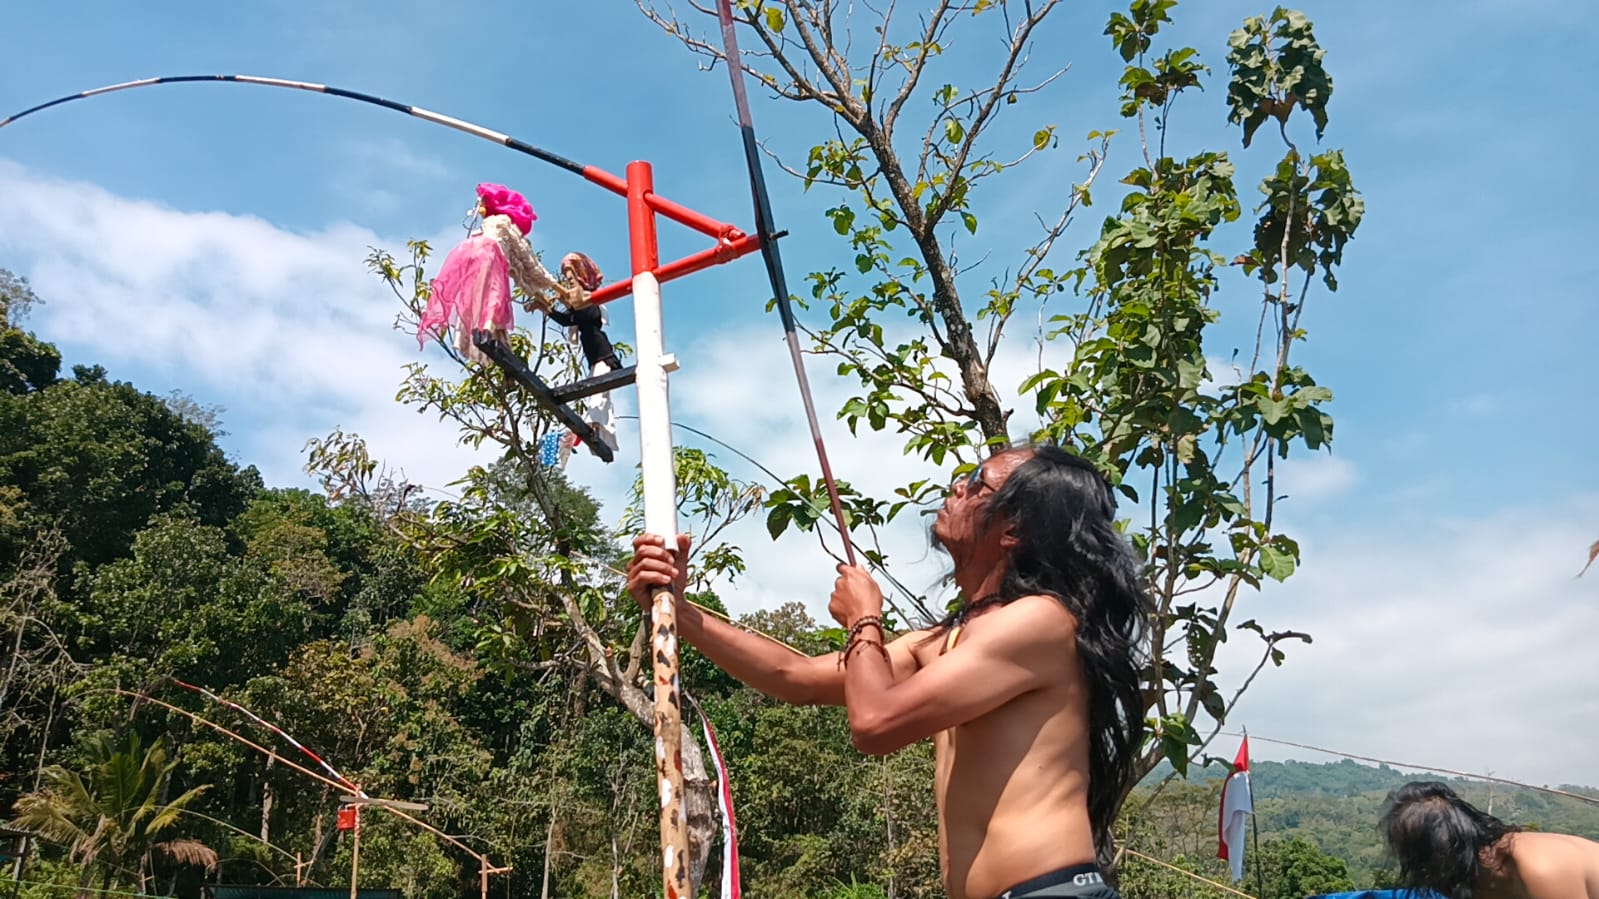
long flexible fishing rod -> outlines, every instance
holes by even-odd
[[[257,724],[269,730],[315,762],[325,771],[358,796],[366,796],[359,786],[339,772],[317,754],[297,741],[282,728],[264,719],[237,703],[222,697],[205,688],[190,684],[173,677],[172,682],[178,686],[202,695],[216,703],[239,712]]]
[[[721,28],[725,58],[734,96],[754,203],[757,232],[766,269],[785,332],[785,338],[792,360],[824,483],[827,489],[833,514],[843,538],[845,554],[850,565],[857,565],[853,545],[819,426],[796,332],[796,325],[777,244],[769,196],[766,185],[744,85],[741,58],[737,44],[730,0],[718,0],[717,13]]]
[[[1,128],[27,116],[66,103],[124,90],[167,84],[206,82],[240,83],[299,90],[346,98],[400,112],[490,141],[541,160],[586,178],[592,168],[512,137],[479,125],[419,107],[399,103],[372,95],[317,83],[238,74],[167,76],[135,80],[96,88],[65,96],[37,105],[0,120]]]
[[[576,175],[619,196],[627,196],[627,179],[593,165],[581,163],[495,130],[459,118],[356,91],[313,82],[237,74],[158,76],[99,87],[61,97],[23,110],[0,121],[0,128],[39,112],[60,105],[118,91],[169,84],[198,83],[248,84],[324,94],[384,108],[477,137],[545,162]],[[733,226],[719,222],[652,191],[645,200],[652,211],[714,239],[716,246],[661,266],[656,275],[664,282],[755,251],[762,238],[750,237]],[[600,304],[630,294],[631,281],[619,281],[601,286],[590,294],[589,303]]]

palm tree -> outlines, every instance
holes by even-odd
[[[54,765],[43,771],[43,787],[16,800],[14,826],[32,831],[42,838],[68,846],[70,858],[81,866],[80,887],[88,887],[98,869],[102,888],[110,888],[114,878],[132,875],[142,893],[147,887],[153,853],[161,853],[179,864],[198,864],[212,869],[218,860],[215,852],[195,839],[157,839],[209,785],[198,786],[167,802],[161,801],[178,761],[169,759],[165,743],[159,740],[145,750],[137,734],[130,734],[122,746],[115,746],[107,735],[100,734],[86,742],[90,765],[82,773]]]

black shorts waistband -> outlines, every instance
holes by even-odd
[[[999,895],[998,899],[1022,899],[1030,893],[1050,887],[1066,884],[1088,886],[1104,884],[1103,874],[1097,863],[1089,862],[1061,868],[1014,885]]]

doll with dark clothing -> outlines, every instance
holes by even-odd
[[[584,254],[574,252],[562,257],[560,268],[563,280],[570,293],[565,299],[566,309],[552,308],[547,313],[552,320],[568,329],[568,339],[578,344],[588,364],[591,378],[623,367],[604,328],[607,319],[601,306],[586,303],[588,296],[601,285],[601,274],[596,264]],[[585,416],[601,439],[615,451],[617,446],[615,410],[607,392],[588,398],[584,410]],[[560,460],[564,465],[564,454]]]
[[[599,363],[604,362],[613,370],[621,369],[621,365],[608,336],[604,330],[605,320],[601,307],[592,305],[570,310],[552,309],[547,315],[560,326],[575,328],[582,352],[591,370]]]

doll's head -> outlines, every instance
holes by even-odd
[[[521,194],[502,185],[487,183],[479,183],[476,189],[479,200],[479,205],[485,217],[496,215],[507,215],[524,235],[528,234],[537,217],[530,204]]]
[[[582,253],[572,251],[561,258],[560,269],[563,279],[571,281],[586,291],[592,292],[601,286],[602,278],[599,268],[589,257]]]

